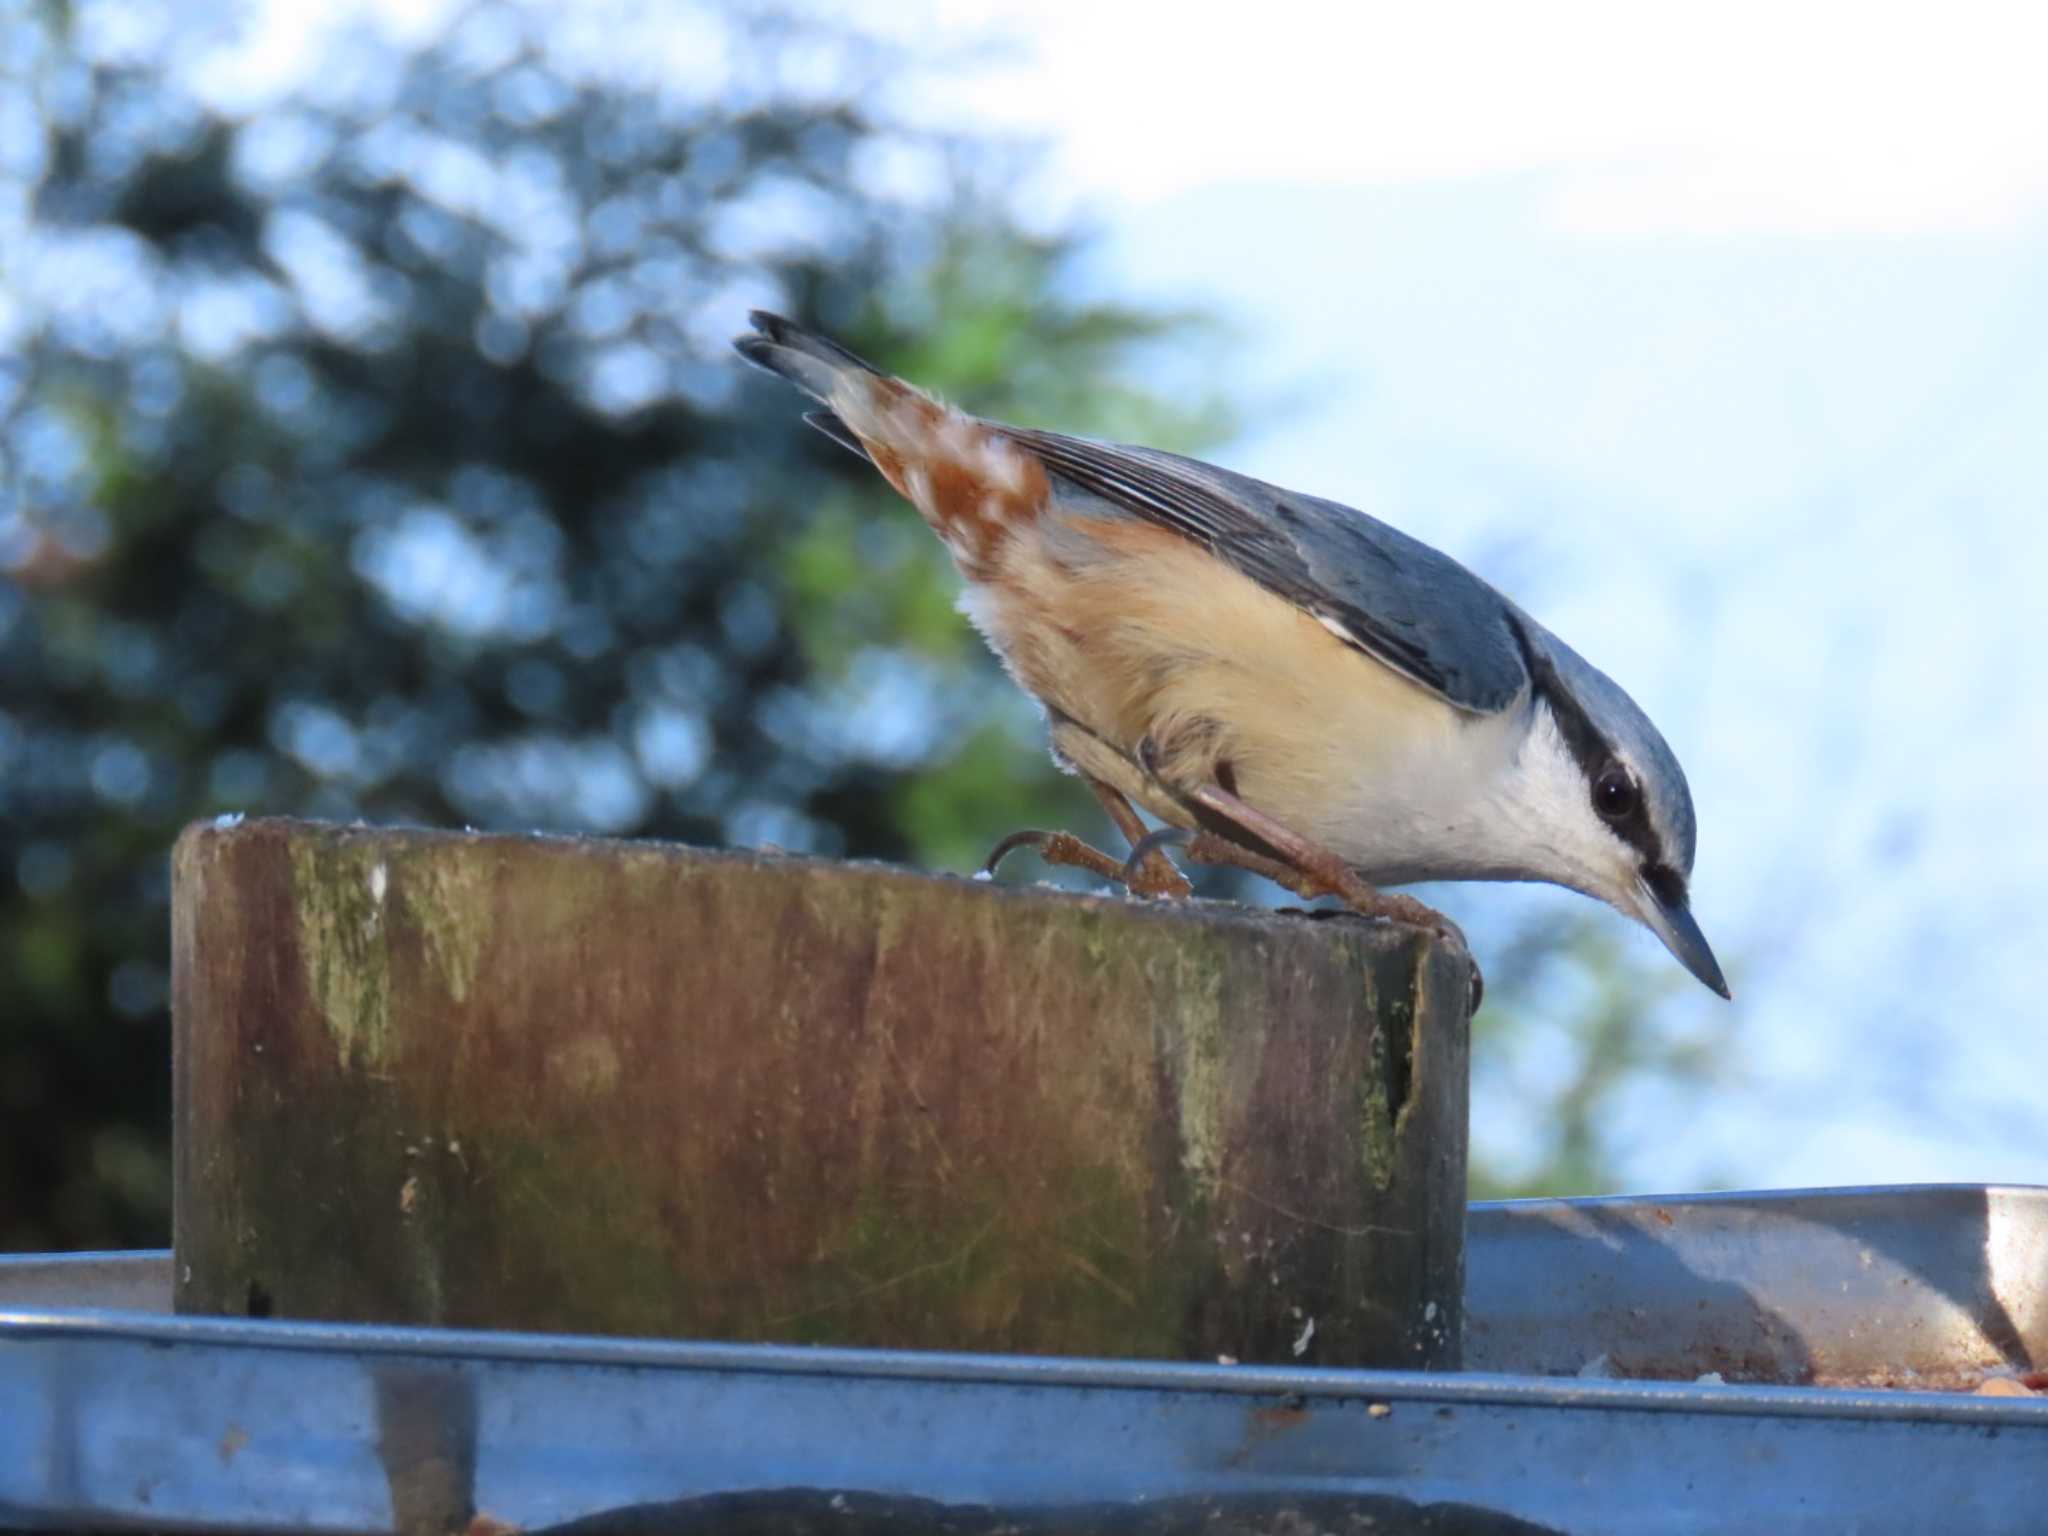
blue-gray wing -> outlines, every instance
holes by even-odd
[[[1451,558],[1351,507],[1291,492],[1187,458],[1150,449],[1098,443],[1054,433],[1003,429],[1040,458],[1054,478],[1127,513],[1188,537],[1270,591],[1314,615],[1348,643],[1468,711],[1492,714],[1519,697],[1530,679],[1508,605],[1496,591]]]

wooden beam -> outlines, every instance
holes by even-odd
[[[878,867],[647,844],[334,827],[275,821],[193,826],[173,855],[177,1306],[187,1312],[900,1347],[1392,1366],[1451,1366],[1458,1358],[1465,1176],[1469,961],[1415,931],[1356,920],[1013,888]]]

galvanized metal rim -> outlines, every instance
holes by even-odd
[[[1296,1399],[1300,1406],[1353,1402],[1445,1407],[1486,1405],[1554,1409],[1659,1411],[1791,1418],[1935,1422],[1976,1426],[2003,1424],[2039,1428],[2048,1423],[2048,1401],[1921,1391],[1724,1385],[1466,1373],[1435,1373],[992,1355],[662,1341],[307,1322],[186,1317],[107,1310],[0,1310],[0,1350],[71,1340],[303,1353],[426,1357],[442,1363],[516,1362],[682,1371],[920,1380],[938,1383],[1185,1392]]]

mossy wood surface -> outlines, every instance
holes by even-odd
[[[191,1312],[881,1346],[1396,1366],[1457,1363],[1465,1185],[1468,960],[1409,929],[1208,904],[1175,908],[837,863],[624,843],[254,823],[192,827],[175,849],[174,947],[177,1306]]]

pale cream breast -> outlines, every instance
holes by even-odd
[[[1245,800],[1342,856],[1371,878],[1393,881],[1465,872],[1462,846],[1474,842],[1470,863],[1479,863],[1477,814],[1505,775],[1525,725],[1523,711],[1472,716],[1342,641],[1314,618],[1178,535],[1153,526],[1049,511],[1029,534],[1011,539],[989,580],[971,585],[963,605],[1023,686],[1082,728],[1055,732],[1055,744],[1077,767],[1125,792],[1168,822],[1187,826],[1188,814],[1130,761],[1143,737],[1158,744],[1163,778],[1188,785],[1228,777]]]

